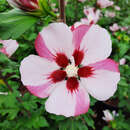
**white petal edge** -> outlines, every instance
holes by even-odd
[[[89,96],[86,90],[80,86],[79,85],[79,89],[76,93],[76,91],[73,93],[69,92],[66,87],[66,81],[63,81],[63,82],[56,84],[55,85],[56,88],[54,90],[48,99],[45,104],[45,109],[50,113],[52,113],[58,115],[62,115],[66,117],[75,116],[86,113],[88,111],[89,105]],[[83,105],[81,106],[79,108],[79,105]]]
[[[19,45],[16,40],[0,40],[0,42],[4,43],[3,44],[4,49],[5,48],[6,52],[10,58],[11,55],[12,56],[15,51],[16,51],[19,46]]]
[[[81,80],[82,84],[86,89],[90,95],[97,99],[97,100],[104,101],[108,99],[113,96],[117,89],[117,85],[120,79],[120,73],[116,72],[109,71],[105,70],[96,70],[95,72],[94,70],[94,75],[88,78],[82,78]]]
[[[106,29],[103,28],[98,25],[92,25],[91,27],[84,37],[80,46],[80,48],[85,50],[85,57],[83,61],[83,64],[87,65],[88,64],[94,63],[98,61],[103,60],[110,56],[112,49],[112,42],[109,34]]]
[[[62,23],[53,23],[43,29],[40,33],[43,39],[44,40],[47,47],[54,55],[57,51],[60,52],[64,52],[69,58],[72,55],[73,49],[74,48],[72,42],[72,33],[70,29],[66,24]]]
[[[20,67],[21,79],[24,85],[29,86],[37,86],[42,85],[47,82],[48,82],[47,79],[50,73],[56,70],[57,68],[58,70],[58,66],[53,62],[51,62],[46,59],[42,58],[39,56],[33,55],[31,55],[23,59],[23,61],[21,63]]]

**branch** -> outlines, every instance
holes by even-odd
[[[13,90],[9,84],[8,83],[6,79],[7,78],[9,77],[5,77],[3,76],[1,70],[0,72],[0,79],[2,79],[7,87],[8,87],[9,91],[13,92]],[[27,110],[27,109],[23,109],[27,112],[29,118],[30,116],[31,118],[31,114],[30,111]],[[21,103],[23,102],[21,98],[17,97],[16,96],[17,101]]]
[[[65,1],[63,0],[59,0],[59,4],[60,14],[60,18],[61,22],[62,22],[66,23],[65,10]]]
[[[13,89],[11,88],[6,80],[7,79],[3,76],[1,70],[0,73],[0,77],[4,82],[10,91],[13,92]]]

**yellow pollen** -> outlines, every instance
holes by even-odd
[[[65,70],[66,72],[68,77],[73,77],[77,76],[78,67],[74,66],[76,65],[70,64],[72,65],[68,65]]]

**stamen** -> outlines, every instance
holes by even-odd
[[[66,72],[68,77],[76,77],[77,76],[78,68],[78,67],[73,64],[69,64],[71,65],[68,65],[65,69]]]

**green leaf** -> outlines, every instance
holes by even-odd
[[[119,51],[120,57],[121,57],[127,52],[129,48],[129,44],[121,43],[119,45]]]
[[[84,119],[88,126],[93,128],[94,129],[95,129],[94,124],[94,122],[92,118],[88,115],[83,115]]]
[[[7,109],[3,108],[5,109],[0,109],[1,116],[2,114],[3,116],[7,114],[8,114],[8,118],[11,120],[13,120],[17,115],[19,111],[19,109],[17,108],[5,108]]]
[[[77,121],[73,118],[74,119],[69,119],[61,122],[59,126],[59,130],[88,130],[88,129],[87,125],[82,122],[81,120]]]
[[[38,116],[40,115],[36,113],[32,113],[31,119],[27,120],[26,123],[31,126],[35,128],[44,127],[48,127],[49,125],[47,121],[43,116]]]
[[[105,130],[112,130],[107,126],[106,126],[102,129]]]
[[[67,118],[63,116],[59,116],[53,115],[51,114],[49,118],[54,119],[52,120],[58,121],[65,120]]]
[[[41,12],[45,12],[43,13],[48,14],[54,17],[54,18],[58,18],[57,17],[55,13],[51,11],[51,6],[49,6],[48,0],[39,0],[39,5],[40,9],[44,10]]]
[[[36,17],[31,16],[26,14],[19,10],[13,9],[15,10],[8,11],[10,12],[2,13],[0,15],[0,20],[1,18],[0,25],[0,37],[3,39],[8,39],[10,38],[15,39],[22,35],[24,32],[28,30],[31,26],[37,22],[38,18]]]

